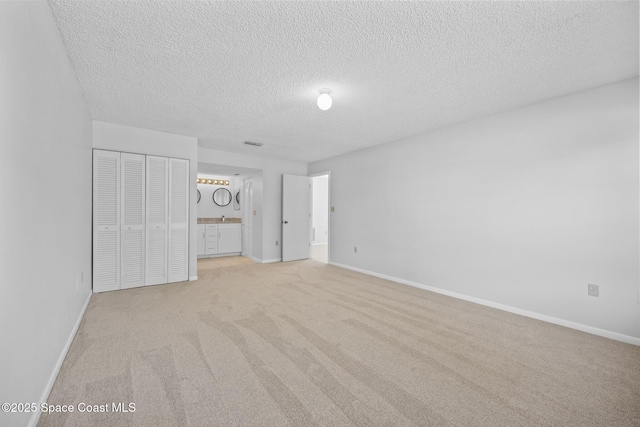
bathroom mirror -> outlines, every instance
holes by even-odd
[[[213,192],[213,200],[216,205],[221,206],[227,206],[231,202],[232,196],[229,190],[225,188],[219,188]]]

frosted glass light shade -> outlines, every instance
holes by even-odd
[[[328,92],[322,92],[319,97],[318,96],[317,103],[318,107],[322,110],[328,110],[332,105],[332,100]]]

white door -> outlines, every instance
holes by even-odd
[[[145,258],[144,254],[145,242],[144,236],[145,232],[145,156],[127,153],[121,153],[121,225],[121,289],[144,286],[145,282]]]
[[[186,281],[188,278],[189,226],[189,160],[177,159],[170,158],[169,163],[169,230],[168,237],[169,241],[168,246],[168,282]]]
[[[310,257],[310,241],[311,199],[311,178],[304,176],[288,175],[284,173],[283,178],[282,234],[282,258],[283,262],[302,259],[306,259]]]
[[[167,283],[167,256],[168,188],[168,159],[163,157],[146,156],[146,268],[146,285],[151,285]]]
[[[100,150],[94,150],[93,165],[93,292],[100,292],[120,289],[120,153]]]
[[[120,288],[120,154],[111,151],[93,150],[93,292],[113,291]]]

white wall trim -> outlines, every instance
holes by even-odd
[[[76,322],[66,343],[45,387],[37,406],[39,407],[41,403],[46,402],[55,382],[56,379],[72,343],[85,313],[93,293],[89,293],[84,305]],[[29,427],[35,427],[38,423],[41,411],[37,410],[32,415],[28,424]]]
[[[257,261],[260,262],[264,264],[271,263],[281,262],[282,260],[282,258],[275,258],[273,259],[261,260]]]
[[[191,276],[189,277],[189,281],[196,281],[198,280],[198,276],[197,275],[195,276]]]
[[[508,312],[562,326],[588,333],[638,346],[640,346],[640,338],[626,335],[558,318],[502,304],[454,292],[449,291],[394,277],[346,265],[333,262],[329,262],[330,265],[350,270],[407,285],[441,294],[455,298],[475,303]]]

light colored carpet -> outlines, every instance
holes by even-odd
[[[88,404],[135,403],[134,413],[81,413],[42,415],[39,426],[492,426],[640,426],[640,348],[345,270],[312,260],[286,263],[241,265],[199,270],[199,281],[149,287],[94,295],[47,403],[52,404]]]
[[[220,257],[204,258],[198,259],[198,272],[200,272],[214,268],[221,268],[235,266],[239,265],[254,264],[255,262],[249,258],[242,256],[223,256],[225,257]]]

